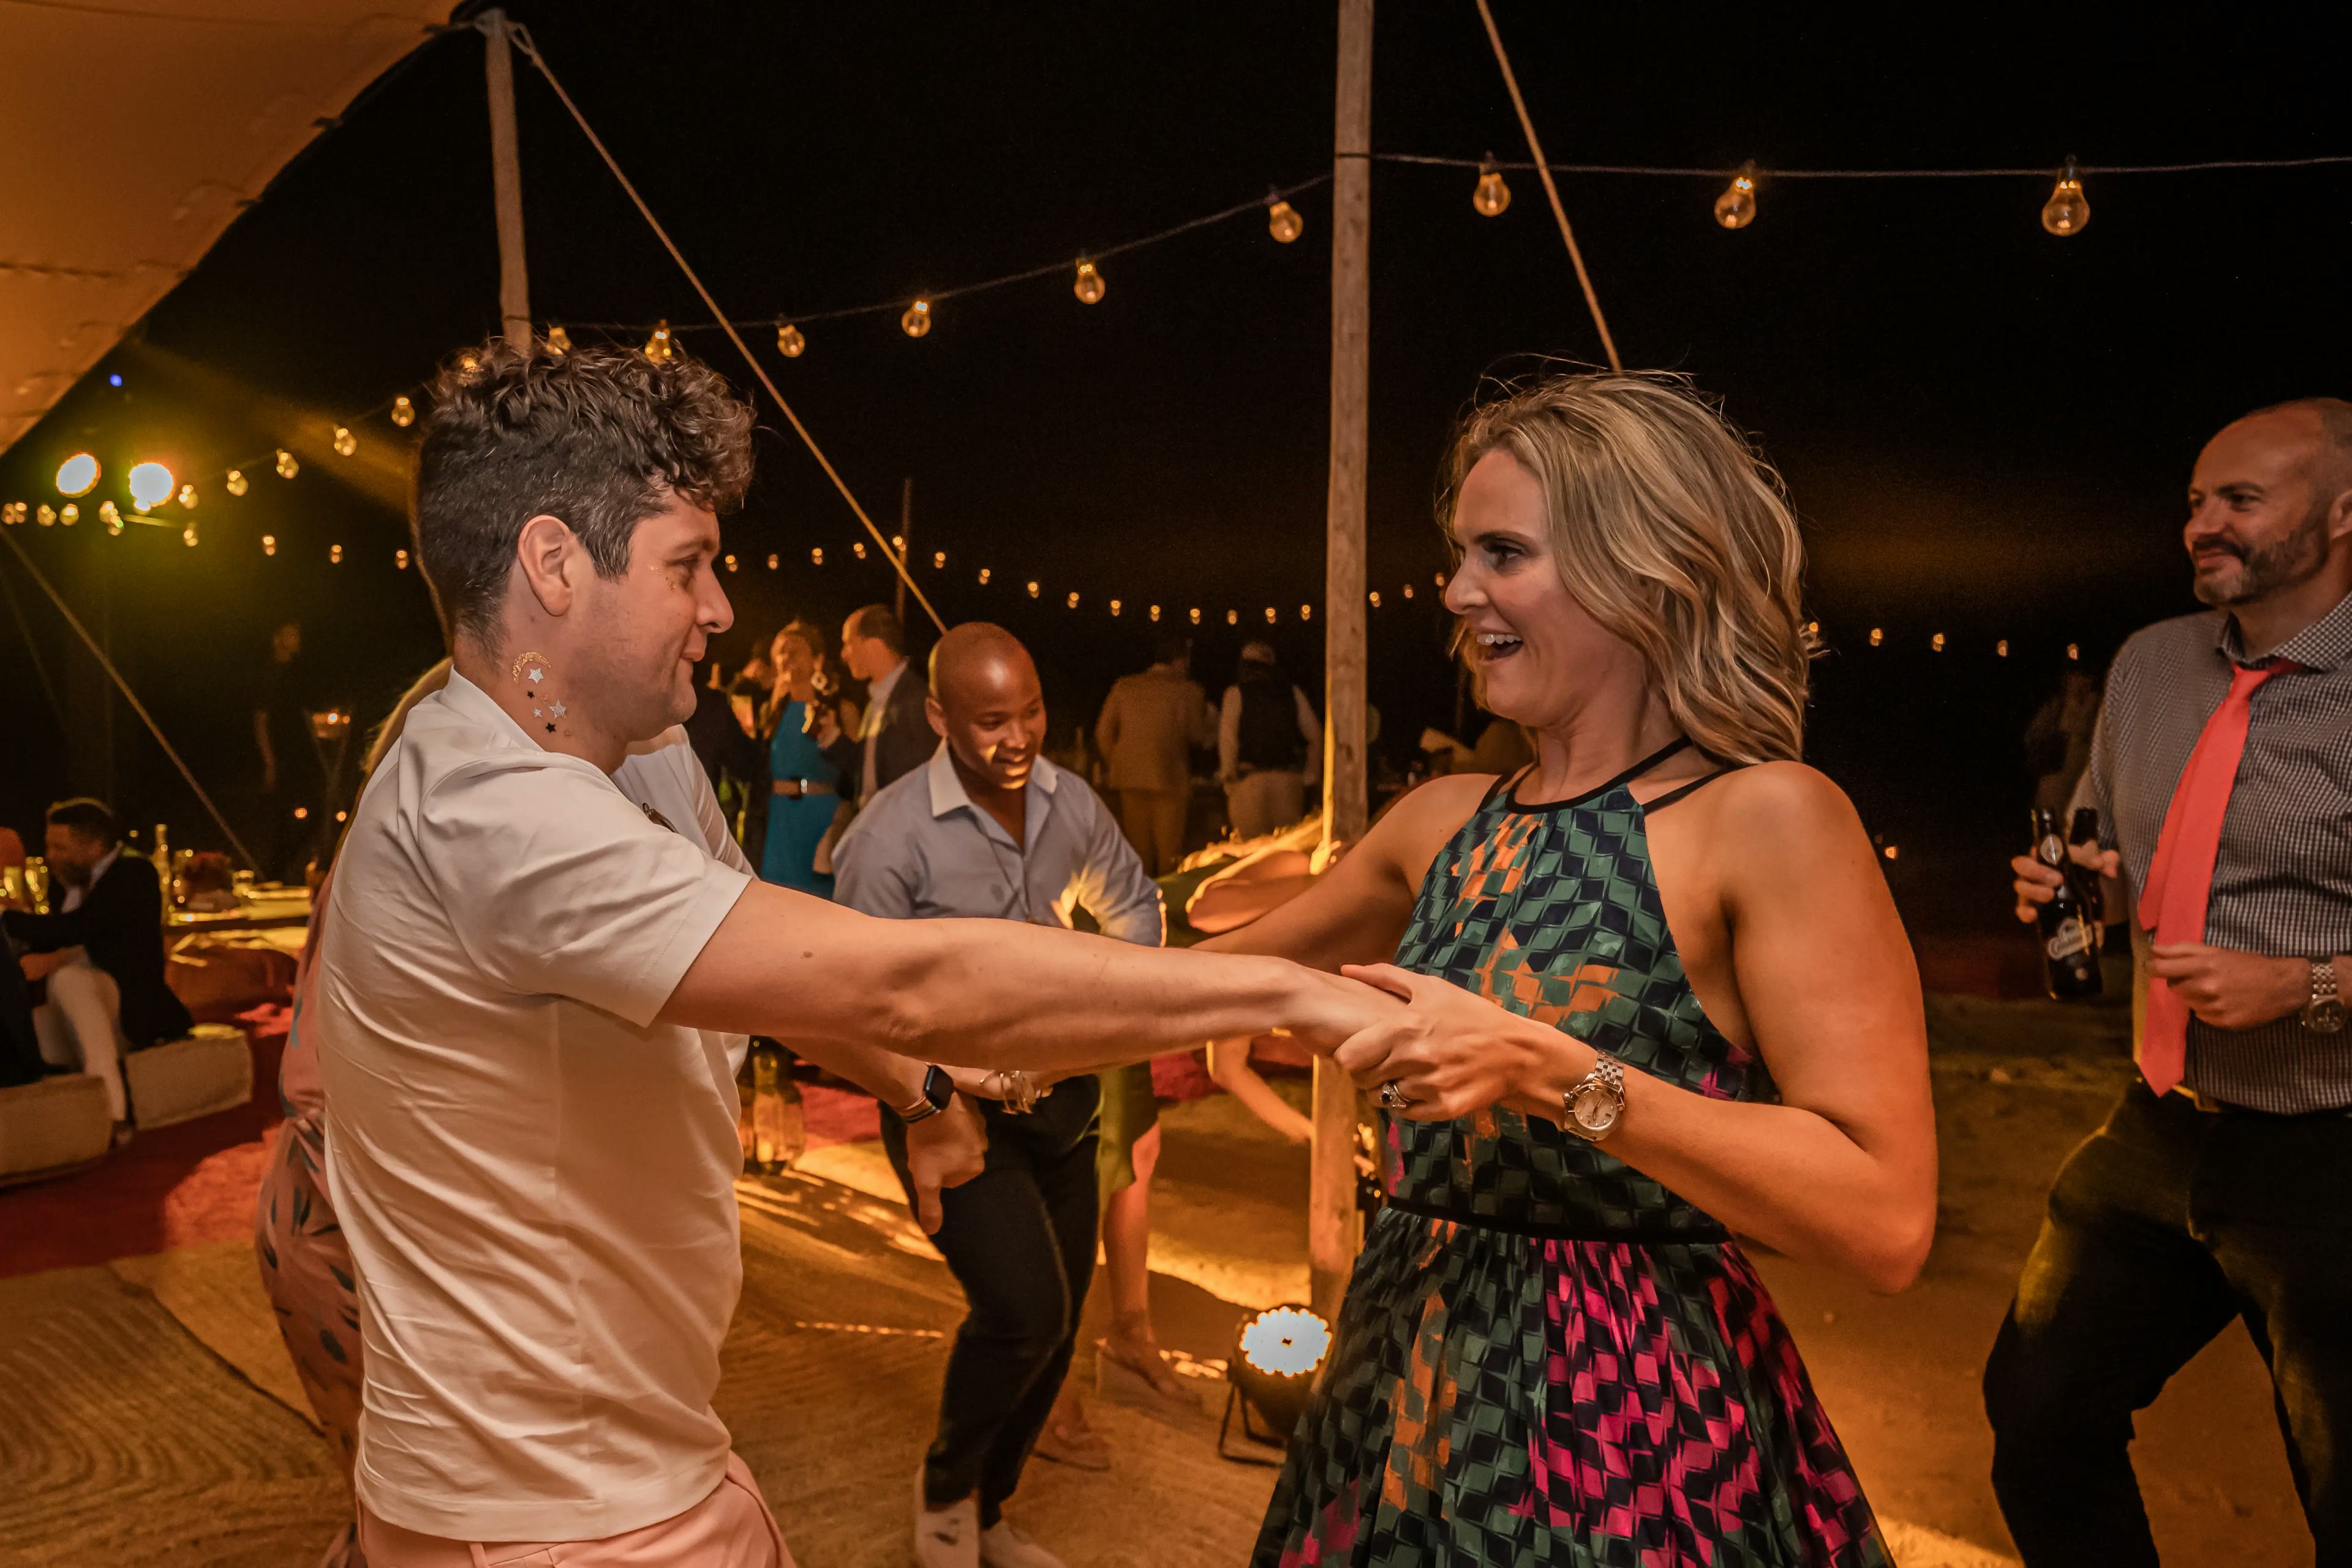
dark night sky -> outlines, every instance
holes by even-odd
[[[2264,401],[2346,388],[2352,166],[2294,172],[2091,178],[2092,226],[2063,241],[2037,226],[2050,180],[1770,182],[1750,229],[1723,233],[1708,215],[1720,181],[1566,177],[1562,190],[1627,362],[1685,370],[1759,437],[1787,475],[1809,532],[1813,601],[1836,649],[1822,667],[1814,751],[1882,832],[1916,843],[2006,834],[2023,798],[2016,734],[2073,639],[2100,658],[2133,626],[2189,607],[2175,529],[2194,449],[2219,422]],[[911,295],[1110,245],[1329,168],[1333,24],[1322,6],[640,6],[520,2],[512,7],[729,310],[760,318]],[[37,501],[65,452],[157,453],[206,488],[196,551],[164,531],[18,531],[18,539],[94,619],[161,721],[222,794],[250,793],[241,700],[274,618],[303,616],[314,652],[366,712],[438,650],[421,582],[397,571],[400,434],[380,416],[359,426],[361,458],[336,459],[323,430],[423,379],[437,356],[496,329],[497,285],[479,44],[469,35],[434,41],[323,136],[176,292],[0,465],[0,493]],[[1104,264],[1108,299],[1082,308],[1064,274],[940,306],[929,337],[909,342],[888,315],[810,325],[806,356],[770,367],[870,510],[895,516],[900,477],[914,477],[918,558],[950,618],[998,617],[1037,647],[1062,722],[1088,717],[1112,674],[1142,661],[1143,630],[1099,611],[1108,596],[1283,615],[1290,657],[1312,674],[1320,636],[1296,610],[1319,595],[1328,395],[1328,194],[1301,197],[1307,237],[1276,247],[1255,215]],[[2036,11],[2030,26],[1973,17],[1940,37],[1695,6],[1591,10],[1500,0],[1496,11],[1548,148],[1558,161],[1770,167],[2034,166],[2340,153],[2344,26],[2315,7],[2175,25]],[[1448,427],[1483,377],[1600,351],[1533,174],[1499,220],[1474,213],[1466,172],[1380,164],[1373,181],[1372,580],[1424,591],[1373,617],[1374,690],[1392,745],[1452,711],[1429,576],[1444,564],[1429,503]],[[694,298],[535,74],[517,60],[533,313],[564,323],[700,318]],[[795,611],[826,618],[888,592],[887,568],[846,559],[855,524],[772,410],[762,409],[761,478],[728,538],[742,557],[734,649]],[[1376,24],[1374,142],[1383,152],[1526,155],[1472,5],[1388,0]],[[0,818],[26,829],[68,781],[56,723],[15,627],[0,628],[0,721],[17,742],[0,784]],[[115,788],[141,821],[161,813],[197,841],[196,811],[121,715]],[[218,471],[288,441],[304,474],[228,499]],[[62,630],[13,564],[5,574],[57,677]],[[1221,680],[1239,636],[1204,635],[1199,668]],[[748,381],[720,338],[684,342]],[[1043,578],[1050,606],[1002,584]]]

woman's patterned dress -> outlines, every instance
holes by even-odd
[[[1383,1158],[1390,1202],[1373,1221],[1344,1303],[1327,1377],[1295,1436],[1253,1560],[1258,1568],[1572,1565],[1576,1568],[1757,1568],[1787,1565],[1884,1568],[1891,1562],[1874,1517],[1786,1331],[1741,1248],[1706,1213],[1557,1124],[1498,1110],[1448,1124],[1389,1120]],[[1433,862],[1396,962],[1558,1026],[1649,1074],[1717,1099],[1769,1100],[1774,1093],[1764,1066],[1714,1028],[1690,989],[1665,924],[1646,847],[1643,809],[1626,786],[1663,754],[1575,801],[1528,807],[1498,786]],[[1658,810],[1695,784],[1650,803]]]

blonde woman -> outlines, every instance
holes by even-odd
[[[1453,450],[1444,517],[1460,560],[1445,591],[1491,710],[1533,733],[1538,761],[1509,777],[1451,776],[1419,789],[1302,895],[1208,948],[1278,954],[1380,983],[1412,1002],[1407,1015],[1342,1047],[1339,1061],[1385,1105],[1385,1209],[1373,1220],[1341,1312],[1324,1383],[1297,1431],[1255,1556],[1258,1564],[1886,1565],[1881,1531],[1738,1235],[1896,1290],[1922,1266],[1934,1226],[1935,1154],[1919,990],[1908,946],[1863,829],[1839,789],[1798,762],[1807,681],[1799,537],[1776,475],[1677,379],[1602,374],[1547,381],[1475,413]]]

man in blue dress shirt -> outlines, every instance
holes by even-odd
[[[971,1306],[950,1352],[936,1435],[917,1479],[916,1558],[922,1568],[1062,1568],[1058,1560],[1001,1517],[1070,1365],[1097,1247],[1096,1121],[1099,1080],[1085,1074],[1050,1084],[1018,1073],[958,1071],[958,1087],[982,1107],[989,1141],[983,1174],[942,1194],[944,1221],[934,1237]],[[998,626],[973,622],[950,630],[934,649],[928,718],[943,741],[929,763],[878,791],[836,847],[836,901],[886,918],[987,917],[1066,927],[1082,905],[1111,938],[1156,947],[1165,933],[1160,893],[1105,805],[1085,783],[1041,756],[1047,720],[1037,672],[1022,643]],[[885,1111],[884,1143],[905,1182],[905,1126]]]

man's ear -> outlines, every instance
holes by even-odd
[[[563,521],[550,514],[537,514],[526,521],[520,532],[516,547],[516,563],[530,593],[547,616],[560,616],[569,612],[575,597],[578,574],[589,566],[576,535]]]
[[[948,732],[947,722],[942,708],[935,696],[928,696],[926,700],[926,716],[934,733],[943,740],[947,738]]]

